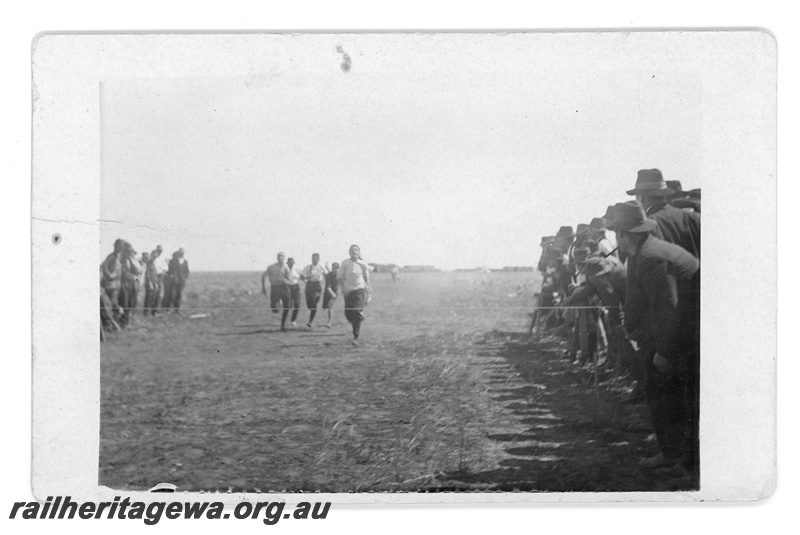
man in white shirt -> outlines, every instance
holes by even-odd
[[[603,257],[616,256],[617,246],[616,237],[613,231],[607,230],[605,218],[593,218],[590,224],[590,239],[597,243],[599,253],[601,253]]]
[[[352,326],[353,336],[352,344],[357,347],[361,324],[364,318],[363,309],[370,300],[372,292],[370,287],[369,274],[370,268],[361,258],[359,245],[352,245],[349,250],[350,257],[342,262],[337,275],[338,280],[344,294],[345,310],[345,316]]]
[[[292,312],[291,321],[291,326],[297,326],[296,320],[299,314],[300,302],[300,287],[299,283],[301,279],[301,271],[296,267],[294,258],[291,257],[287,259],[287,265],[289,269],[292,283],[288,285],[291,299],[291,303],[290,307]]]
[[[305,291],[306,303],[310,313],[309,320],[306,326],[311,330],[317,311],[317,306],[322,295],[323,287],[328,270],[323,266],[319,264],[320,257],[318,253],[312,254],[312,263],[304,268],[300,275],[300,279],[306,282]]]
[[[159,244],[150,256],[151,262],[152,285],[151,302],[149,308],[152,315],[156,315],[161,299],[165,274],[168,270],[168,263],[162,255],[163,249]]]

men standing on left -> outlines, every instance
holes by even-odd
[[[121,261],[121,305],[125,311],[122,319],[125,326],[132,320],[137,304],[139,289],[139,280],[142,273],[142,268],[139,262],[135,257],[136,253],[131,244],[126,242],[124,245],[124,250]]]
[[[108,255],[101,265],[102,276],[101,285],[105,291],[111,303],[114,313],[119,317],[125,312],[120,305],[119,300],[119,296],[121,288],[122,260],[122,255],[124,251],[125,241],[121,239],[117,239],[114,244],[114,249],[112,253]]]
[[[352,344],[357,347],[360,333],[360,327],[364,318],[363,309],[371,299],[371,290],[369,278],[369,267],[361,258],[359,245],[352,245],[349,250],[350,257],[342,262],[337,275],[338,280],[344,294],[345,316],[352,326],[353,337]]]
[[[323,266],[319,264],[320,257],[318,253],[312,254],[312,263],[305,267],[299,278],[306,282],[305,291],[306,303],[310,313],[309,320],[307,324],[308,329],[312,328],[317,311],[317,306],[322,295],[323,287],[328,270]]]
[[[159,244],[150,256],[150,262],[147,279],[147,284],[150,291],[150,303],[145,306],[149,309],[152,315],[156,315],[159,305],[163,288],[164,276],[168,270],[168,266],[162,255],[163,249]]]
[[[166,277],[169,281],[165,285],[165,299],[164,308],[172,308],[177,313],[179,310],[182,296],[182,292],[189,275],[189,270],[188,263],[184,257],[184,250],[181,248],[173,254],[173,258],[170,260]]]
[[[282,309],[281,330],[286,331],[285,324],[291,305],[291,297],[289,291],[289,286],[292,282],[289,268],[286,263],[286,254],[280,251],[277,256],[277,262],[269,266],[266,271],[262,274],[261,280],[262,284],[262,294],[267,295],[265,280],[269,278],[270,284],[270,305],[273,313],[278,313],[278,305],[280,302]]]

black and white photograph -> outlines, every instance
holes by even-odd
[[[714,300],[730,291],[720,287],[720,225],[730,218],[727,183],[745,197],[759,186],[718,166],[737,154],[723,136],[742,135],[714,117],[739,117],[762,143],[761,173],[774,153],[774,43],[768,33],[521,33],[512,34],[341,34],[273,35],[94,36],[140,70],[97,80],[96,132],[85,132],[96,142],[96,222],[86,240],[81,303],[100,302],[93,317],[80,317],[83,338],[99,347],[92,369],[95,396],[97,486],[118,492],[285,493],[398,496],[414,494],[524,496],[645,493],[685,500],[732,491],[720,465],[719,393],[732,383],[718,377],[748,363],[723,363],[724,344],[736,344]],[[775,484],[767,468],[774,453],[774,425],[768,412],[756,433],[764,456],[743,460],[738,468],[755,472],[751,487]],[[748,411],[771,406],[774,371],[765,363]],[[51,248],[69,246],[54,217],[42,233]],[[66,37],[43,37],[36,54],[57,57]],[[750,54],[747,86],[731,86],[742,54]],[[706,255],[701,262],[701,202],[707,199]],[[718,49],[719,73],[707,70],[711,49]],[[88,284],[99,266],[99,301]]]

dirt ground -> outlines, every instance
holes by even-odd
[[[633,385],[610,370],[600,369],[599,404],[592,370],[578,370],[564,357],[565,341],[551,336],[535,341],[526,337],[535,284],[535,273],[403,273],[395,284],[387,273],[373,276],[375,298],[367,308],[360,348],[351,347],[341,299],[336,304],[333,329],[323,329],[325,317],[318,314],[316,329],[305,329],[308,313],[303,302],[296,329],[280,333],[278,316],[270,311],[257,273],[196,273],[189,278],[182,313],[136,318],[127,330],[109,335],[101,350],[100,484],[119,489],[146,489],[165,481],[189,491],[316,491],[333,492],[452,491],[639,491],[676,490],[673,474],[638,467],[639,458],[656,454],[656,445],[645,440],[651,432],[646,405],[623,405],[617,400]]]

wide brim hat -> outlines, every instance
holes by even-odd
[[[573,230],[571,226],[561,226],[556,234],[557,239],[558,238],[567,238],[574,237],[574,235]]]
[[[681,182],[678,180],[666,180],[665,182],[668,188],[672,189],[675,193],[679,193],[683,192]]]
[[[607,223],[605,219],[606,218],[596,217],[590,221],[589,227],[590,231],[596,231],[605,230]]]
[[[621,230],[633,233],[643,233],[650,232],[657,227],[657,223],[653,220],[646,217],[643,207],[638,201],[630,201],[623,203],[617,203],[615,206],[615,215],[613,225],[615,230]]]
[[[608,205],[606,212],[602,218],[604,222],[605,228],[608,230],[613,230],[612,227],[614,216],[614,205]]]
[[[661,171],[657,169],[647,169],[638,171],[635,188],[626,192],[629,195],[658,196],[667,196],[672,195],[676,192],[666,184],[663,178]]]

